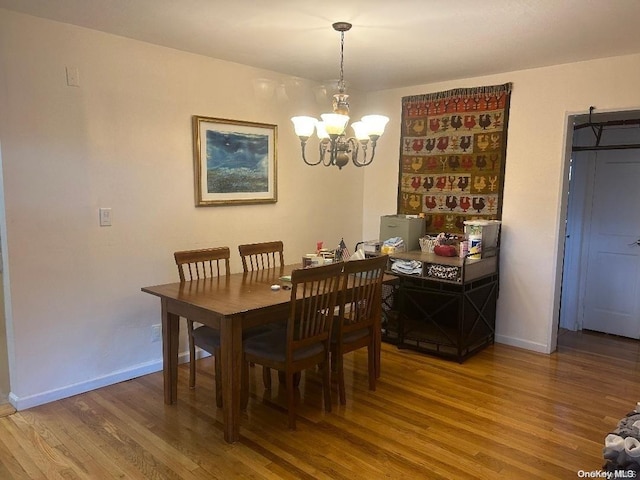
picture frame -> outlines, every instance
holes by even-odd
[[[194,158],[195,206],[216,206],[270,203],[277,203],[277,125],[254,122],[225,119],[193,115],[192,120]]]

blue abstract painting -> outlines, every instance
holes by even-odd
[[[267,192],[269,188],[269,135],[222,131],[206,130],[206,158],[207,192],[212,193]]]

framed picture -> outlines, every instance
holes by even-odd
[[[275,203],[277,199],[277,159],[276,155],[277,129],[275,125],[198,116],[193,116],[192,122],[193,132],[196,206],[211,206],[245,204]]]

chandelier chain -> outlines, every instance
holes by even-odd
[[[344,93],[345,89],[344,78],[344,31],[342,31],[341,34],[341,39],[340,62],[340,78],[338,88],[339,86],[339,91],[341,94]]]

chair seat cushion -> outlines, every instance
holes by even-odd
[[[369,335],[369,329],[365,327],[365,328],[360,329],[344,333],[343,336],[343,343],[348,344],[354,342],[363,338]],[[336,327],[333,331],[332,339],[332,343],[336,343],[338,334]]]
[[[359,340],[365,337],[369,334],[369,328],[366,327],[358,329],[343,333],[343,343],[348,344]],[[333,321],[332,332],[332,344],[337,343],[338,339],[338,335],[340,327],[340,317],[335,316]]]
[[[286,358],[287,332],[286,328],[281,327],[279,328],[274,328],[269,331],[258,335],[252,336],[244,341],[244,351],[248,354],[278,362],[284,362]],[[322,353],[324,349],[321,344],[316,344],[303,348],[299,349],[295,351],[293,360],[296,361]]]
[[[193,336],[194,344],[204,350],[210,353],[213,353],[215,349],[220,348],[220,334],[219,330],[203,325],[193,329]],[[243,333],[243,340],[255,335],[259,335],[271,331],[272,326],[268,325],[263,326],[259,326],[249,329]]]
[[[218,330],[204,325],[198,327],[193,330],[193,336],[194,344],[199,347],[210,353],[213,353],[215,349],[220,348],[220,334]]]

